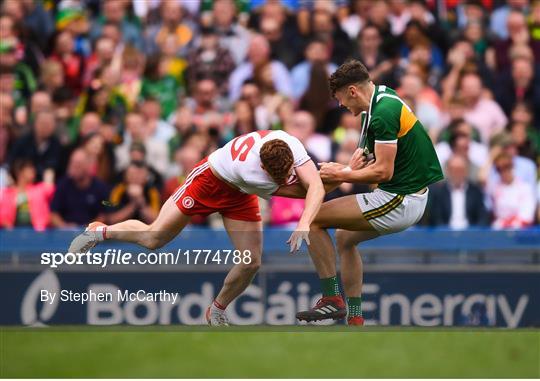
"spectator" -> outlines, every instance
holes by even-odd
[[[65,81],[64,68],[62,64],[59,60],[51,59],[47,59],[41,67],[41,72],[40,83],[42,90],[48,94],[49,96],[59,89],[65,87]]]
[[[535,67],[530,49],[526,49],[526,54],[512,58],[511,71],[503,74],[501,79],[498,83],[496,95],[497,101],[509,116],[512,109],[517,102],[524,102],[532,105],[534,112],[534,125],[540,125],[540,81],[535,79],[540,77],[540,71],[535,72]]]
[[[494,163],[497,173],[500,177],[501,181],[489,191],[489,195],[492,201],[493,205],[494,220],[492,226],[497,229],[517,229],[526,227],[532,224],[534,220],[534,213],[536,208],[535,189],[514,175],[513,158],[504,152],[495,158]]]
[[[519,11],[511,11],[508,16],[507,21],[508,31],[509,35],[507,39],[500,40],[495,43],[496,65],[499,70],[503,70],[509,67],[511,62],[510,52],[513,46],[520,45],[526,45],[530,47],[533,53],[535,63],[540,63],[540,41],[532,39],[526,21],[525,15]]]
[[[296,25],[287,18],[286,10],[282,3],[278,2],[266,2],[261,8],[259,14],[259,20],[258,29],[263,36],[268,40],[270,47],[272,59],[273,58],[281,62],[289,69],[298,63],[301,58],[298,53],[302,51],[302,40],[297,30]]]
[[[174,136],[175,132],[173,127],[165,121],[161,119],[161,105],[155,98],[147,98],[142,103],[140,108],[142,116],[145,118],[146,125],[149,130],[149,136],[154,139],[161,142],[166,143]]]
[[[102,36],[95,43],[95,50],[90,56],[86,58],[85,66],[85,70],[83,78],[83,84],[85,87],[89,86],[91,81],[95,76],[95,72],[106,67],[113,64],[113,60],[117,54],[115,52],[115,42],[110,38]]]
[[[160,114],[163,119],[169,117],[176,107],[178,102],[178,96],[182,90],[181,84],[178,80],[167,68],[168,62],[158,56],[154,56],[149,59],[146,65],[141,90],[141,98],[146,99],[151,98],[157,100],[161,109]]]
[[[150,26],[147,31],[145,52],[149,55],[154,55],[163,50],[164,45],[170,35],[174,38],[174,44],[177,48],[176,54],[185,56],[195,36],[194,26],[189,23],[185,17],[185,12],[180,2],[176,1],[161,1],[160,6],[160,22],[158,25]]]
[[[83,138],[80,145],[81,149],[85,152],[87,160],[90,166],[90,174],[105,183],[111,183],[114,177],[114,154],[112,151],[112,147],[108,146],[103,136],[98,133],[89,133]]]
[[[508,38],[507,20],[509,15],[512,11],[525,12],[529,2],[528,0],[507,0],[506,4],[494,10],[490,18],[490,29],[491,33],[495,34],[498,38],[503,39]]]
[[[196,129],[200,131],[206,132],[212,129],[216,131],[221,132],[232,123],[232,119],[228,109],[228,105],[226,101],[219,96],[216,82],[210,78],[203,78],[197,82],[191,99],[186,100],[186,104],[191,110],[193,114],[192,118],[192,122]]]
[[[383,41],[379,30],[374,24],[368,24],[362,29],[358,35],[357,51],[356,58],[363,62],[370,72],[370,78],[376,83],[383,83],[392,86],[395,82],[395,64],[391,58],[385,56],[385,55],[381,49],[381,46]]]
[[[145,147],[146,159],[146,164],[157,170],[161,176],[166,175],[168,167],[168,155],[167,144],[162,141],[156,139],[151,136],[152,133],[146,124],[144,118],[140,113],[132,112],[127,115],[125,119],[126,131],[124,135],[124,140],[122,144],[116,147],[115,152],[117,167],[118,172],[126,169],[130,162],[130,148],[133,142],[141,143]]]
[[[426,129],[433,141],[435,141],[441,128],[441,113],[437,106],[431,102],[424,100],[428,97],[422,97],[424,87],[420,77],[412,74],[408,74],[401,77],[401,86],[397,91],[399,95],[412,101],[409,105],[413,109],[415,114],[422,124]]]
[[[82,86],[82,79],[84,71],[84,58],[75,52],[75,45],[73,37],[71,33],[67,31],[63,31],[56,35],[54,52],[50,58],[62,64],[65,80],[65,84],[76,94],[80,93]]]
[[[512,159],[513,176],[520,181],[528,184],[533,192],[536,186],[537,174],[537,167],[533,161],[527,158],[518,155],[517,147],[511,136],[505,133],[493,138],[492,142],[492,147],[490,153],[490,158],[497,158],[500,154],[504,154]],[[481,177],[483,178],[487,168],[487,190],[491,189],[501,183],[501,179],[499,173],[496,169],[494,160],[492,165],[492,161],[488,160],[482,171]]]
[[[260,87],[252,80],[247,80],[242,86],[240,99],[247,101],[250,106],[253,111],[254,109],[255,123],[259,130],[263,130],[270,129],[272,125],[276,123],[276,119],[272,120],[273,116],[269,112],[263,104],[263,99]],[[280,103],[283,105],[285,102]]]
[[[148,183],[148,170],[143,162],[132,162],[126,169],[123,182],[117,185],[112,189],[109,202],[115,210],[111,212],[108,218],[110,224],[113,224],[130,219],[136,219],[148,224],[152,223],[159,213],[161,203],[159,191]]]
[[[314,11],[312,18],[312,32],[311,37],[320,39],[326,42],[327,46],[330,47],[330,53],[331,61],[341,65],[347,58],[351,57],[352,46],[348,36],[341,28],[335,19],[333,14],[326,7],[322,7]]]
[[[341,27],[348,35],[351,40],[356,39],[359,33],[363,29],[366,24],[368,17],[369,11],[371,4],[371,0],[352,0],[351,3],[352,13],[347,16],[341,23]]]
[[[448,141],[441,141],[435,145],[436,152],[440,162],[443,167],[445,166],[450,157],[458,155],[464,157],[468,162],[468,167],[470,171],[470,178],[477,179],[478,175],[478,171],[488,163],[488,151],[487,146],[474,140],[473,137],[473,130],[472,126],[462,119],[458,119],[451,124],[448,128],[450,137]]]
[[[232,73],[229,82],[229,99],[234,102],[239,98],[242,84],[247,80],[253,77],[256,70],[269,63],[271,66],[271,72],[274,85],[278,92],[288,97],[292,96],[292,91],[290,75],[286,67],[280,61],[270,61],[270,47],[267,40],[262,35],[254,35],[251,39],[249,47],[248,58],[248,62],[241,63]],[[220,0],[224,2],[229,0]]]
[[[535,130],[530,129],[527,124],[520,122],[512,122],[509,126],[509,132],[513,141],[516,145],[517,152],[519,156],[530,159],[535,163],[540,156],[540,138],[538,134]]]
[[[446,226],[458,230],[465,229],[471,226],[484,226],[489,225],[489,214],[484,204],[484,195],[480,187],[468,179],[469,172],[467,159],[461,156],[454,155],[447,160],[445,167],[446,180],[436,184],[430,188],[429,206],[429,224],[432,226]]]
[[[7,156],[8,152],[8,148],[14,137],[15,133],[13,115],[14,103],[12,98],[10,94],[0,92],[0,115],[2,116],[0,119],[0,163],[5,163]]]
[[[23,136],[15,141],[11,149],[9,162],[13,164],[16,158],[26,158],[31,160],[36,168],[37,180],[42,181],[45,170],[50,169],[54,172],[57,170],[60,158],[61,150],[61,146],[59,141],[54,134],[56,126],[55,114],[51,110],[47,110],[36,113],[33,124],[33,128],[31,132]]]
[[[49,170],[44,177],[44,181],[36,183],[36,170],[32,161],[28,159],[16,159],[11,168],[14,185],[6,188],[0,188],[0,224],[2,228],[24,227],[31,226],[37,231],[41,231],[50,225],[50,210],[49,205],[54,193],[54,174]]]
[[[278,125],[279,121],[278,111],[280,107],[287,99],[284,95],[277,90],[273,79],[272,70],[272,65],[269,62],[256,68],[253,77],[254,81],[260,90],[262,99],[262,105],[265,109],[269,118],[270,124],[272,126]],[[324,98],[324,94],[320,95]]]
[[[325,42],[319,39],[312,39],[307,45],[305,51],[305,60],[300,63],[293,68],[291,74],[292,83],[293,99],[298,100],[304,95],[309,86],[312,69],[314,64],[318,63],[322,64],[325,69],[328,76],[332,74],[338,67],[333,63],[329,62],[329,52],[328,47]]]
[[[119,30],[124,42],[132,45],[139,50],[142,50],[143,44],[140,32],[136,25],[126,18],[126,3],[121,1],[111,0],[103,0],[102,5],[103,15],[94,22],[90,31],[90,36],[93,42],[103,35],[106,34],[104,30],[106,25],[115,25]]]
[[[54,197],[51,204],[53,226],[60,228],[73,227],[87,224],[93,221],[106,221],[104,201],[108,200],[109,192],[107,186],[91,174],[91,164],[87,159],[86,154],[81,148],[73,152],[70,158],[66,176],[59,181]]]
[[[489,142],[490,138],[502,131],[508,122],[507,118],[500,106],[492,99],[486,97],[483,93],[483,87],[480,77],[476,74],[471,73],[463,76],[460,85],[460,93],[466,108],[464,115],[465,120],[479,130],[482,142],[486,143]]]
[[[218,34],[221,46],[228,50],[233,58],[236,65],[240,65],[245,59],[248,53],[248,47],[250,43],[250,36],[248,30],[247,30],[235,20],[236,6],[233,0],[216,0],[213,2],[212,15],[212,20]]]
[[[244,100],[240,100],[236,102],[234,109],[234,114],[236,118],[232,132],[235,137],[252,132],[256,131],[258,130],[255,119],[254,111],[248,102]],[[226,140],[232,140],[232,136],[231,138]]]
[[[162,194],[162,199],[165,200],[169,198],[174,192],[185,180],[187,176],[196,165],[202,158],[201,152],[193,145],[186,145],[178,148],[174,153],[175,172],[177,173],[166,181]]]
[[[333,98],[328,85],[328,77],[329,77],[327,69],[323,63],[314,63],[311,69],[309,85],[307,90],[300,100],[299,104],[299,108],[309,112],[315,119],[316,129],[318,132],[329,133],[334,126],[330,122],[332,112],[340,112],[337,110],[338,104]]]
[[[336,146],[327,135],[315,133],[315,119],[309,112],[303,111],[298,111],[293,114],[292,121],[285,126],[285,131],[287,132],[301,141],[312,158],[314,162],[327,162],[332,161],[335,154]]]
[[[231,72],[235,69],[235,64],[229,51],[219,45],[219,41],[218,36],[214,28],[206,28],[201,31],[200,41],[198,47],[191,52],[188,59],[189,66],[188,75],[188,83],[190,88],[194,87],[196,82],[203,78],[212,78],[218,84],[220,95],[225,96],[228,90],[227,85],[227,81]]]

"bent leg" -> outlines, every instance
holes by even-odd
[[[225,307],[229,304],[247,288],[253,279],[261,265],[262,249],[262,222],[244,221],[223,217],[225,227],[236,250],[243,252],[248,250],[251,254],[249,263],[242,263],[234,265],[225,278],[223,286],[221,290],[215,299],[221,306]]]
[[[364,217],[356,199],[355,195],[338,198],[324,203],[310,228],[310,239],[309,252],[320,279],[336,276],[336,257],[333,243],[330,236],[326,230],[328,228],[337,228],[355,231],[369,232],[378,234]]]
[[[130,242],[138,244],[149,249],[156,249],[166,244],[182,231],[185,226],[189,223],[191,217],[182,213],[177,206],[172,198],[169,198],[162,207],[156,220],[151,224],[146,224],[138,220],[129,220],[112,225],[107,227],[107,238],[126,242]]]
[[[336,241],[337,251],[340,257],[340,266],[341,278],[346,297],[360,297],[361,295],[363,280],[363,266],[361,257],[356,246],[360,243],[378,237],[379,233],[375,231],[365,231],[353,232],[340,229],[336,231]]]

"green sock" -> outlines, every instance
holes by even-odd
[[[340,295],[339,287],[338,283],[337,276],[332,276],[334,277],[320,279],[322,291],[323,296],[333,296]]]
[[[348,313],[348,317],[350,318],[351,317],[362,316],[361,303],[361,297],[347,297]]]

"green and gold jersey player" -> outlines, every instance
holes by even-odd
[[[370,80],[368,71],[361,62],[353,60],[342,64],[331,76],[329,82],[331,91],[340,104],[356,116],[361,115],[363,133],[359,148],[352,156],[348,166],[336,163],[323,163],[319,172],[324,183],[339,184],[343,182],[353,183],[378,184],[373,192],[340,197],[324,203],[311,226],[309,251],[321,282],[323,298],[311,309],[297,313],[298,320],[311,321],[347,317],[348,325],[362,325],[364,321],[361,310],[362,262],[357,247],[358,243],[383,235],[402,231],[415,224],[423,217],[429,193],[428,186],[443,179],[442,171],[432,143],[424,128],[411,109],[393,90],[383,85],[376,85]],[[340,257],[341,277],[347,301],[346,305],[339,289],[336,268],[336,253],[331,239],[326,229],[336,228],[336,246]],[[374,160],[368,159],[368,154],[374,154]]]

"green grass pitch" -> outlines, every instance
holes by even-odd
[[[109,378],[134,377],[225,377],[240,378],[275,377],[347,378],[378,377],[445,377],[540,378],[540,330],[456,329],[384,328],[370,327],[352,330],[345,327],[234,327],[230,329],[215,329],[196,327],[90,327],[65,327],[61,328],[0,328],[0,377],[105,377]]]

